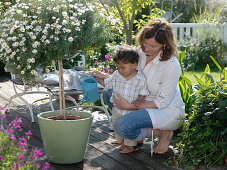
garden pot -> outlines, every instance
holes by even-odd
[[[66,115],[75,115],[83,117],[82,119],[74,120],[58,120],[48,119],[48,117],[59,115],[59,111],[54,111],[44,112],[37,115],[41,134],[42,140],[44,145],[44,149],[46,153],[49,162],[61,164],[70,164],[79,162],[83,161],[86,148],[90,132],[91,124],[92,124],[93,116],[91,113],[74,110],[66,111]]]

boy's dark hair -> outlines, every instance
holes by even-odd
[[[123,46],[121,46],[118,50],[117,49],[113,55],[113,61],[116,63],[122,62],[126,64],[130,63],[134,64],[136,63],[138,64],[139,59],[139,55],[135,50],[133,47],[129,46],[125,46],[127,45]]]

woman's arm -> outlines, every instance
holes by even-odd
[[[131,103],[130,103],[123,97],[119,94],[115,95],[113,95],[113,100],[117,108],[121,110],[135,110],[143,108],[151,108],[156,109],[158,108],[154,102],[152,101],[147,101],[143,103],[139,106],[138,107]]]

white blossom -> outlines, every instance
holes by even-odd
[[[35,48],[33,51],[32,49],[32,53],[36,54],[38,52]]]
[[[69,37],[68,40],[70,42],[74,41],[73,40],[73,37]]]

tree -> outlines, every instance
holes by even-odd
[[[126,43],[128,44],[132,44],[133,26],[135,21],[136,15],[146,8],[151,8],[154,4],[153,0],[96,0],[94,2],[96,6],[99,10],[103,10],[104,15],[110,19],[114,25],[118,27],[122,33],[125,33],[126,37]]]

